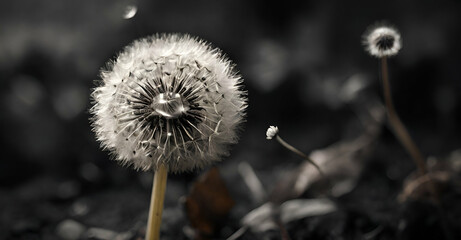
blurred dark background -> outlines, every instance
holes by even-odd
[[[263,183],[271,189],[271,173],[301,161],[272,142],[265,141],[265,131],[269,125],[278,125],[286,139],[305,152],[325,147],[348,136],[357,136],[350,124],[356,118],[343,94],[345,85],[350,79],[357,79],[369,93],[380,96],[378,60],[365,54],[361,41],[361,35],[369,25],[384,19],[398,28],[403,38],[403,47],[400,53],[389,61],[392,87],[397,111],[426,155],[446,156],[458,148],[460,143],[461,99],[461,1],[293,1],[216,1],[206,0],[186,1],[84,0],[80,1],[21,0],[0,2],[0,129],[1,133],[0,188],[0,239],[64,239],[60,228],[66,220],[76,221],[83,226],[122,232],[146,222],[152,173],[141,173],[119,166],[98,146],[89,123],[90,93],[100,69],[124,47],[135,39],[159,32],[179,32],[199,36],[220,48],[233,60],[244,79],[249,95],[248,119],[240,143],[235,146],[231,156],[218,165],[227,183],[238,177],[235,169],[238,162],[248,161],[257,173],[265,176]],[[175,209],[181,196],[186,194],[197,173],[170,176],[166,206]],[[382,141],[391,145],[399,158],[407,157],[390,132],[385,130]],[[400,181],[413,169],[412,162],[404,163]],[[170,223],[175,227],[187,223]],[[232,193],[236,187],[228,183]]]

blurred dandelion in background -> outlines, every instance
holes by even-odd
[[[363,37],[363,43],[367,52],[371,55],[379,58],[387,56],[393,56],[397,54],[402,47],[400,35],[396,28],[383,24],[377,24],[370,27],[366,32]]]

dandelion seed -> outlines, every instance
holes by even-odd
[[[363,37],[363,43],[367,52],[371,55],[379,58],[384,57],[388,57],[396,55],[402,47],[400,34],[395,28],[381,24],[374,26],[367,30]]]
[[[113,63],[109,63],[107,69],[102,70],[101,75],[102,81],[92,94],[94,105],[91,109],[93,129],[103,148],[111,151],[116,159],[127,165],[132,165],[135,169],[148,170],[156,170],[162,163],[170,172],[181,172],[203,167],[220,160],[223,156],[228,155],[229,146],[237,142],[237,132],[244,119],[247,102],[246,94],[242,89],[242,80],[233,69],[232,63],[224,57],[220,50],[213,48],[202,40],[187,35],[165,34],[156,35],[138,40],[125,48]]]

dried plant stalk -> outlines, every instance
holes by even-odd
[[[387,57],[383,56],[381,59],[381,71],[383,87],[383,94],[384,98],[389,121],[393,129],[396,136],[407,151],[410,155],[417,166],[420,174],[423,175],[427,173],[427,170],[424,158],[420,151],[412,139],[407,130],[401,121],[396,112],[392,101],[391,92],[388,74]]]

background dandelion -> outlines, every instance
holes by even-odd
[[[401,38],[400,34],[396,28],[384,23],[380,23],[369,27],[369,28],[363,35],[363,43],[367,52],[371,55],[379,58],[384,57],[390,57],[396,55],[402,47]]]

